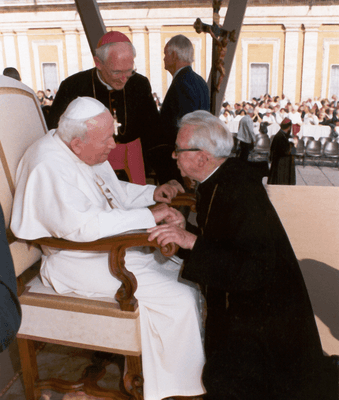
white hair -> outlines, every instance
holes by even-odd
[[[166,46],[167,51],[171,54],[171,53],[175,51],[180,61],[185,62],[192,64],[194,60],[194,51],[193,46],[191,42],[186,36],[182,35],[176,35],[170,39]]]
[[[179,129],[188,125],[194,127],[194,134],[191,138],[188,143],[190,147],[208,151],[213,157],[220,158],[228,157],[230,154],[234,144],[233,137],[226,125],[218,118],[206,111],[198,110],[184,116],[179,123]]]
[[[66,117],[62,116],[60,118],[56,132],[63,141],[70,143],[74,138],[79,137],[82,141],[86,141],[87,137],[88,128],[85,120],[73,120]],[[92,117],[87,119],[89,120],[93,118]]]
[[[116,47],[117,45],[121,45],[121,43],[124,43],[125,45],[130,47],[133,53],[133,56],[135,59],[136,55],[136,50],[133,44],[129,42],[119,42],[117,43],[108,43],[95,50],[95,54],[99,59],[102,63],[105,63],[108,57],[110,49]]]

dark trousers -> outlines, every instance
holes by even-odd
[[[239,158],[247,162],[250,151],[253,149],[253,143],[247,143],[240,141],[239,144],[239,149],[237,155]]]

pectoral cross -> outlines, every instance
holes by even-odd
[[[95,174],[95,181],[102,194],[103,194],[107,201],[111,209],[116,208],[116,207],[113,201],[113,197],[114,197],[110,190],[105,183],[105,181],[97,174]]]
[[[212,78],[211,83],[211,112],[215,114],[216,93],[219,92],[222,81],[225,75],[224,61],[229,41],[236,42],[236,37],[235,30],[227,31],[220,26],[220,18],[219,13],[222,1],[223,0],[213,0],[213,25],[208,25],[203,23],[199,17],[194,24],[194,28],[198,34],[203,32],[208,33],[212,36],[213,40],[212,63],[212,69],[211,74]],[[219,72],[219,77],[217,80],[217,72]]]
[[[114,135],[117,136],[118,136],[119,132],[118,130],[119,128],[122,124],[118,122],[118,119],[116,113],[116,109],[113,109],[113,113],[114,125]]]

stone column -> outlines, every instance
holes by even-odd
[[[66,30],[64,31],[65,35],[66,51],[67,59],[67,76],[69,76],[79,72],[78,56],[77,41],[77,36],[78,32],[74,30]]]
[[[92,69],[94,65],[94,61],[86,35],[84,31],[80,31],[80,36],[81,56],[82,70]]]
[[[295,104],[296,96],[297,66],[298,54],[298,49],[300,28],[300,24],[296,24],[288,25],[285,24],[285,45],[284,66],[283,89],[283,93],[288,100]]]
[[[136,50],[135,65],[137,68],[137,72],[145,76],[146,76],[146,60],[145,35],[146,31],[144,26],[134,26],[136,27],[131,27],[132,32],[133,44]]]
[[[241,69],[242,67],[242,74],[241,72],[242,77],[241,88],[242,88],[241,93],[241,99],[245,101],[248,97],[247,93],[248,89],[248,81],[247,77],[248,71],[248,45],[247,41],[243,40],[241,41],[242,51],[242,64]]]
[[[17,34],[18,46],[19,52],[20,72],[21,78],[23,83],[32,88],[33,87],[32,74],[31,61],[29,49],[29,43],[27,35],[27,32],[22,31],[22,32],[18,31]]]
[[[15,41],[14,36],[14,32],[12,31],[3,31],[4,54],[5,58],[5,66],[7,67],[11,67],[18,68],[17,64],[16,49]]]
[[[162,85],[162,58],[163,50],[161,47],[161,27],[148,27],[149,33],[149,47],[150,69],[150,81],[152,88],[152,92],[156,92],[159,97],[163,100]]]
[[[225,93],[224,100],[228,101],[232,106],[235,102],[236,96],[236,57],[234,57],[229,77]]]
[[[304,40],[303,63],[302,79],[301,96],[301,100],[306,100],[309,98],[313,99],[315,94],[316,66],[316,62],[317,58],[316,56],[317,52],[318,36],[320,24],[305,24],[305,36]]]

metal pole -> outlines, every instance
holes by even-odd
[[[98,42],[101,37],[107,32],[97,4],[96,0],[74,0],[81,19],[90,48],[93,56],[95,55],[95,50]]]

